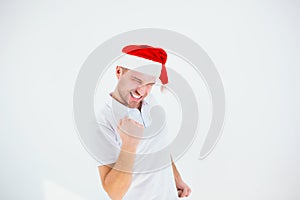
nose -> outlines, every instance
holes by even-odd
[[[137,91],[139,94],[140,95],[144,96],[148,91],[149,91],[150,87],[149,85],[143,85],[139,87],[138,86]]]

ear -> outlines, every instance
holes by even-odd
[[[123,71],[122,67],[118,66],[116,66],[116,75],[118,80],[119,80],[123,72],[121,71]]]

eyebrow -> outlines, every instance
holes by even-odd
[[[130,77],[136,80],[141,83],[144,83],[144,81],[140,79],[135,76],[132,76]],[[149,82],[148,84],[147,82],[147,86],[149,84],[153,84],[153,85],[157,83],[155,82]]]
[[[143,83],[143,81],[135,76],[131,76],[132,78],[142,83]]]

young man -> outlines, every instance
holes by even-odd
[[[118,82],[114,91],[110,93],[103,107],[99,113],[97,118],[100,130],[104,135],[104,139],[108,144],[108,148],[104,149],[106,154],[98,167],[103,188],[111,199],[116,200],[124,199],[125,200],[134,200],[138,199],[149,200],[155,199],[168,200],[178,199],[178,197],[186,197],[190,194],[191,190],[187,184],[185,184],[170,157],[170,165],[161,169],[146,173],[135,173],[136,156],[139,154],[145,154],[163,146],[165,141],[165,133],[166,129],[162,129],[159,134],[146,140],[142,140],[145,129],[151,125],[150,109],[156,103],[154,99],[150,94],[151,90],[157,79],[155,75],[136,70],[128,69],[130,64],[125,63],[126,66],[116,66],[116,75]],[[128,56],[161,64],[160,79],[164,85],[168,82],[165,65],[167,54],[163,49],[144,45],[130,45],[123,48],[123,52]],[[113,105],[117,105],[121,109],[125,109],[127,113],[116,122],[113,109]],[[147,163],[147,160],[142,161]]]

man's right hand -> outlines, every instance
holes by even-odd
[[[135,153],[139,144],[140,140],[143,135],[144,131],[144,126],[134,120],[127,117],[124,118],[119,121],[119,123],[117,129],[119,133],[122,140],[122,150],[133,153]]]

